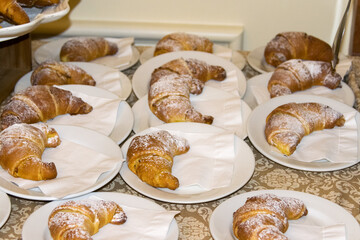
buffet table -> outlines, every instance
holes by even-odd
[[[297,170],[280,165],[270,160],[260,153],[252,144],[248,138],[244,140],[250,147],[255,157],[255,170],[253,175],[249,181],[240,189],[230,195],[214,201],[192,204],[177,204],[158,201],[154,201],[166,209],[181,212],[175,217],[179,230],[179,239],[188,240],[203,240],[212,239],[209,224],[211,215],[216,207],[226,200],[240,194],[256,190],[275,189],[290,190],[308,193],[324,198],[338,204],[351,214],[360,224],[360,165],[359,163],[342,170],[327,172],[314,172]],[[7,221],[0,229],[0,239],[21,239],[23,225],[26,219],[36,210],[48,202],[27,200],[12,196],[10,196],[11,204],[11,214]],[[118,173],[116,177],[103,187],[97,190],[99,192],[113,192],[124,193],[147,198],[133,189],[125,183]],[[247,64],[242,71],[248,79],[259,74]],[[131,80],[135,70],[140,66],[139,62],[130,68],[123,71]],[[127,100],[131,107],[138,100],[133,91]],[[33,40],[33,50],[45,42],[38,40]],[[147,47],[137,47],[140,53]],[[245,56],[247,52],[240,52]]]

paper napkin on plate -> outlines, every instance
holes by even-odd
[[[42,192],[47,196],[59,198],[82,191],[93,185],[102,173],[109,171],[113,169],[124,160],[121,155],[117,157],[111,157],[101,153],[67,139],[61,138],[61,144],[55,148],[46,148],[42,156],[42,160],[45,162],[54,162],[56,166],[58,175],[55,179],[40,181],[35,181],[13,177],[4,170],[0,168],[0,176],[8,181],[16,183],[20,188],[29,189],[39,187]]]
[[[91,96],[86,94],[75,91],[71,91],[73,95],[79,97],[84,101],[91,105],[93,109],[90,113],[86,114],[71,115],[67,114],[58,116],[53,119],[47,121],[47,124],[53,124],[78,126],[94,130],[107,136],[111,133],[115,125],[117,116],[118,108],[122,99],[118,98],[113,99],[100,97]],[[60,88],[62,86],[55,86]]]
[[[285,234],[289,239],[294,240],[305,240],[303,239],[310,240],[346,240],[346,231],[345,224],[339,224],[328,226],[302,225],[304,224],[291,223],[288,230]]]
[[[223,90],[227,92],[229,92],[235,95],[239,96],[239,84],[237,74],[235,70],[233,70],[227,72],[227,76],[225,80],[222,81],[210,80],[206,82],[206,86],[208,86]]]
[[[228,131],[203,133],[187,132],[183,132],[172,130],[166,130],[171,134],[185,138],[189,142],[190,149],[187,153],[175,156],[172,170],[172,174],[178,178],[180,183],[180,187],[174,191],[180,193],[189,189],[187,188],[195,186],[198,187],[204,191],[227,186],[231,183],[233,172],[235,157],[235,138],[234,134]],[[157,131],[157,128],[151,128],[151,131]]]
[[[108,224],[101,228],[97,234],[92,236],[94,240],[116,240],[120,239],[133,240],[155,240],[165,240],[167,236],[171,223],[173,220],[175,215],[179,213],[179,211],[172,211],[160,210],[146,209],[134,207],[127,206],[123,204],[119,204],[123,209],[127,216],[127,220],[124,224],[120,225]]]
[[[97,71],[90,75],[96,80],[96,87],[104,89],[116,94],[120,97],[121,97],[122,89],[121,82],[120,84],[121,73],[116,69],[109,68],[109,71]]]
[[[124,66],[129,65],[131,61],[133,53],[132,47],[133,41],[134,43],[134,38],[106,38],[110,41],[115,42],[118,46],[118,51],[115,55],[111,55],[96,59],[91,62],[101,64],[115,68],[118,68]]]
[[[313,86],[313,87],[302,91],[298,91],[291,93],[294,95],[298,94],[299,95],[305,94],[308,95],[313,95],[327,97],[344,103],[344,98],[343,94],[344,94],[340,89],[340,88],[333,90],[330,89],[322,86]],[[259,105],[271,99],[270,94],[267,88],[267,84],[265,85],[254,85],[249,87],[249,89],[255,98],[257,104]]]
[[[358,128],[355,116],[358,113],[354,110],[343,114],[346,120],[344,127],[336,127],[332,129],[326,129],[312,132],[310,135],[304,137],[293,154],[287,158],[305,162],[312,162],[317,160],[326,159],[331,162],[337,163],[344,162],[354,162],[358,161]]]

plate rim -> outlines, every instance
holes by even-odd
[[[74,200],[87,198],[93,196],[99,197],[108,200],[114,200],[115,202],[121,198],[125,200],[128,199],[132,200],[130,205],[134,205],[135,200],[141,203],[146,205],[146,209],[162,210],[169,211],[163,207],[150,199],[144,198],[126,193],[114,192],[107,192],[101,191],[99,192],[92,192],[85,195],[80,196],[68,199],[60,200],[49,202],[37,209],[26,219],[23,226],[21,235],[23,239],[32,239],[25,236],[26,232],[33,232],[33,229],[27,229],[32,226],[30,225],[34,218],[41,214],[47,213],[50,208],[54,207],[59,204],[66,201],[70,200]],[[169,231],[172,235],[168,235],[166,239],[169,240],[176,240],[174,239],[168,239],[173,235],[177,237],[179,236],[179,231],[177,222],[175,216],[169,226]],[[149,208],[151,206],[154,208]]]
[[[325,104],[331,107],[336,109],[341,112],[348,110],[356,110],[349,106],[333,99],[312,95],[287,95],[277,97],[257,106],[251,113],[248,119],[249,119],[247,127],[248,135],[249,139],[254,147],[263,155],[269,159],[281,165],[294,169],[308,171],[315,171],[319,172],[334,171],[344,169],[352,166],[356,164],[360,161],[347,163],[327,163],[327,167],[316,166],[317,163],[296,161],[295,163],[287,162],[283,160],[277,158],[286,158],[279,154],[275,156],[267,151],[261,147],[261,145],[254,135],[254,132],[261,131],[256,129],[264,129],[265,127],[265,117],[261,127],[254,128],[251,120],[257,117],[264,115],[268,112],[280,105],[290,102],[307,102],[311,101]],[[311,165],[309,166],[297,167],[298,164],[307,165]],[[267,140],[260,140],[261,143]],[[360,143],[358,140],[358,147]],[[356,114],[360,115],[360,113]]]
[[[10,198],[5,192],[1,191],[0,192],[0,202],[5,205],[1,205],[1,208],[5,210],[4,212],[3,210],[3,215],[0,216],[0,228],[6,223],[10,215],[11,211],[11,202]]]
[[[355,226],[359,226],[353,215],[348,212],[341,206],[329,200],[319,196],[314,195],[309,193],[292,190],[274,189],[267,189],[265,190],[256,190],[248,192],[240,193],[224,201],[217,206],[214,210],[210,218],[209,222],[209,226],[211,234],[215,240],[219,240],[223,238],[218,238],[218,236],[214,234],[216,218],[220,211],[223,211],[225,206],[231,204],[231,202],[241,199],[243,202],[248,197],[265,193],[271,193],[283,196],[297,197],[303,200],[306,198],[313,200],[322,202],[326,203],[337,210],[341,210],[343,215],[347,216],[348,220],[349,221],[353,222]],[[360,230],[358,230],[358,234],[360,235]],[[351,240],[356,240],[354,239],[348,239]],[[356,234],[356,228],[355,231]],[[235,210],[238,208],[234,209]],[[336,212],[338,211],[333,211]],[[231,221],[232,223],[232,218]]]
[[[241,98],[244,96],[246,89],[246,78],[243,72],[232,62],[218,56],[209,53],[197,51],[178,51],[174,52],[171,52],[159,55],[150,59],[143,64],[138,67],[134,73],[132,79],[132,85],[133,91],[137,98],[140,98],[146,94],[138,86],[144,86],[146,80],[146,85],[148,85],[150,81],[150,74],[152,73],[147,70],[148,68],[153,69],[167,62],[180,57],[186,58],[190,58],[211,59],[219,61],[219,65],[224,67],[227,66],[231,68],[236,71],[238,78],[238,82],[244,86],[239,86],[238,92]],[[143,75],[149,74],[148,80],[144,79]],[[239,89],[243,87],[245,89]]]
[[[238,190],[248,183],[255,171],[255,157],[251,149],[247,143],[239,137],[234,134],[236,141],[234,142],[246,152],[248,159],[245,166],[252,170],[248,172],[247,175],[240,184],[234,184],[233,181],[236,181],[236,176],[232,177],[232,183],[228,186],[221,188],[214,189],[209,191],[193,194],[188,194],[178,197],[173,198],[176,194],[158,189],[152,187],[141,181],[134,175],[130,175],[136,182],[140,186],[134,186],[125,174],[134,174],[127,168],[126,157],[126,151],[132,139],[137,136],[152,130],[150,129],[145,129],[145,130],[130,137],[123,145],[121,149],[125,158],[124,164],[120,170],[120,174],[123,180],[132,188],[138,192],[150,198],[161,201],[170,203],[187,204],[202,203],[212,201],[229,195]],[[175,130],[179,131],[180,128],[189,129],[191,125],[198,131],[204,131],[210,129],[212,129],[219,132],[226,131],[218,127],[199,123],[185,122],[187,123],[176,122],[178,123],[168,123],[155,127],[159,129],[170,130]],[[237,164],[241,165],[240,161],[237,161],[239,155],[237,155],[235,160]],[[208,195],[211,191],[210,197],[202,196],[204,193]],[[140,189],[145,187],[145,191]],[[158,193],[163,196],[158,196]]]

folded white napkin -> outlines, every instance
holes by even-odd
[[[238,92],[239,86],[239,84],[237,75],[235,70],[233,70],[227,72],[227,76],[225,80],[222,81],[210,80],[206,82],[206,86],[208,86],[223,90],[227,92],[229,92],[235,95],[239,96],[239,90]]]
[[[121,77],[122,77],[120,72],[118,71],[120,70],[110,68],[106,68],[106,71],[98,71],[100,70],[91,71],[91,75],[96,81],[96,87],[104,89],[116,94],[116,95],[121,96],[122,91],[122,87],[120,81]]]
[[[332,129],[326,129],[319,131],[315,131],[302,139],[295,152],[289,156],[289,159],[293,159],[305,162],[310,162],[323,159],[327,159],[328,161],[336,163],[345,162],[358,162],[358,138],[357,134],[358,128],[355,116],[357,112],[355,110],[343,114],[346,120],[344,127],[336,127]]]
[[[102,173],[112,170],[118,164],[125,160],[120,156],[114,158],[95,151],[85,146],[75,143],[62,137],[61,144],[55,148],[46,148],[41,159],[45,162],[54,162],[56,166],[58,174],[56,178],[54,179],[43,181],[35,181],[19,178],[14,178],[4,170],[0,168],[0,176],[8,181],[16,183],[20,188],[29,189],[39,187],[42,192],[47,196],[58,198],[61,198],[66,196],[86,189],[94,184]]]
[[[312,86],[314,87],[301,91],[297,91],[291,94],[296,95],[302,95],[304,94],[309,95],[313,95],[327,97],[344,103],[344,92],[339,88],[332,90],[326,87],[320,86]],[[271,99],[270,94],[267,88],[267,84],[265,85],[254,85],[249,87],[249,91],[252,93],[255,98],[257,104],[259,105]]]
[[[132,47],[133,41],[134,43],[134,38],[106,38],[110,41],[115,42],[118,46],[118,52],[114,55],[107,56],[93,60],[92,62],[95,63],[101,64],[115,68],[118,68],[130,64],[131,59],[133,54]]]
[[[86,114],[71,115],[67,114],[58,116],[53,119],[47,121],[47,124],[69,125],[82,127],[94,130],[107,136],[111,133],[115,125],[116,121],[118,108],[122,100],[119,98],[114,98],[114,99],[99,97],[92,96],[76,91],[71,91],[73,95],[79,97],[84,101],[91,105],[93,109],[90,113]],[[55,86],[61,88],[61,86]]]
[[[232,57],[232,49],[229,48],[224,46],[220,45],[217,44],[214,48],[214,50],[213,54],[217,56],[221,57],[230,61]]]
[[[119,203],[122,208],[127,216],[127,220],[124,224],[120,225],[108,224],[101,228],[98,233],[92,236],[94,240],[116,240],[120,239],[133,240],[155,240],[162,240],[166,239],[167,234],[169,230],[170,225],[173,220],[175,215],[179,213],[179,211],[172,211],[160,210],[146,209],[134,207],[127,206]],[[89,197],[95,199],[98,197]]]
[[[345,224],[340,224],[328,226],[323,226],[307,225],[301,224],[291,223],[288,230],[285,234],[289,239],[294,240],[305,240],[303,239],[310,240],[346,240],[346,231]]]
[[[239,96],[229,93],[223,91],[219,91],[215,92],[206,87],[200,95],[191,95],[191,102],[195,109],[200,112],[204,115],[210,115],[214,117],[213,125],[230,131],[241,137],[244,135],[244,128],[245,123],[242,117],[242,102]],[[146,103],[146,106],[150,115],[149,123],[150,127],[158,126],[164,123],[164,122],[157,118],[150,110]]]
[[[351,67],[352,61],[351,59],[345,56],[341,56],[337,65],[336,66],[336,72],[340,74],[343,77],[347,74]]]
[[[188,192],[190,190],[196,188],[200,191],[208,191],[212,189],[228,186],[231,183],[235,158],[235,151],[234,142],[235,138],[234,134],[227,131],[225,131],[218,133],[205,133],[183,132],[172,130],[168,130],[171,134],[185,138],[188,142],[190,146],[190,150],[184,154],[175,156],[172,170],[172,174],[178,178],[180,183],[179,188],[171,192],[175,192],[179,194]],[[157,131],[160,129],[155,128],[151,128],[151,131]]]

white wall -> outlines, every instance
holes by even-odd
[[[71,11],[67,17],[59,21],[41,26],[34,33],[60,33],[64,36],[79,35],[134,36],[139,44],[145,43],[153,44],[165,33],[181,30],[202,34],[219,42],[233,42],[233,48],[251,50],[259,46],[264,45],[279,32],[286,31],[304,31],[320,38],[331,44],[348,0],[220,0],[101,0],[70,0]],[[347,52],[349,47],[350,30],[350,18],[344,41],[343,52]]]

